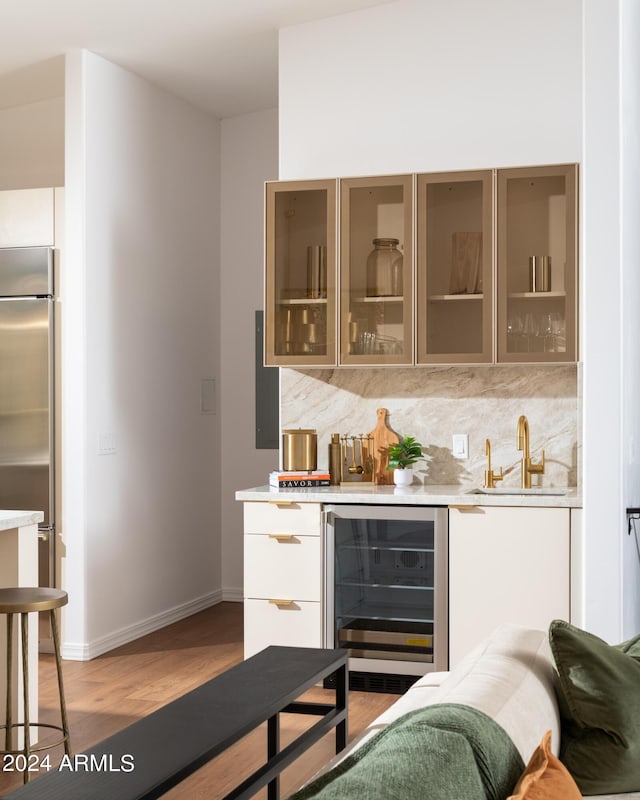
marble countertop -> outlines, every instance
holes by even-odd
[[[405,487],[370,485],[366,486],[348,485],[312,488],[277,489],[266,485],[237,491],[235,497],[241,501],[265,501],[277,499],[302,502],[402,505],[435,505],[439,506],[460,505],[526,507],[553,507],[578,508],[582,506],[582,499],[575,487],[564,489],[548,489],[562,494],[543,494],[544,490],[520,491],[514,488],[514,494],[506,493],[501,489],[480,494],[456,485],[417,485]]]
[[[0,510],[0,531],[8,530],[20,527],[38,523],[43,521],[44,515],[42,511],[3,510]]]

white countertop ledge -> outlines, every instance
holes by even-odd
[[[39,523],[44,520],[44,515],[42,511],[3,510],[0,510],[0,531],[8,530]]]
[[[523,493],[507,494],[475,494],[471,488],[454,485],[415,485],[407,487],[385,486],[336,486],[313,488],[301,488],[279,489],[267,485],[237,491],[235,496],[238,501],[274,501],[278,499],[295,502],[375,504],[392,505],[480,506],[578,508],[582,507],[582,499],[575,487],[568,487],[560,494]],[[556,492],[559,487],[548,487]]]

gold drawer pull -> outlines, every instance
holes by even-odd
[[[294,606],[294,600],[282,599],[269,599],[268,602],[270,604],[280,606]]]
[[[296,504],[295,501],[290,500],[278,499],[268,499],[267,503],[278,506],[292,506]]]
[[[294,540],[294,534],[285,534],[271,533],[273,534],[268,534],[268,538],[276,540],[279,542],[290,542]]]

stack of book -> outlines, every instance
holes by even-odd
[[[303,488],[324,487],[330,485],[330,473],[326,470],[316,470],[312,471],[299,471],[295,472],[283,471],[274,471],[269,474],[269,486],[277,488]]]

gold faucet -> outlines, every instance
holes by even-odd
[[[521,462],[522,473],[521,484],[522,488],[531,488],[531,474],[544,474],[545,462],[545,453],[542,449],[542,461],[538,464],[533,464],[530,455],[529,425],[526,416],[520,415],[517,426],[517,449],[524,452]]]
[[[485,439],[485,453],[487,457],[487,468],[484,474],[484,488],[495,488],[495,482],[503,480],[503,469],[501,466],[499,474],[494,473],[491,463],[491,450],[490,439]]]

